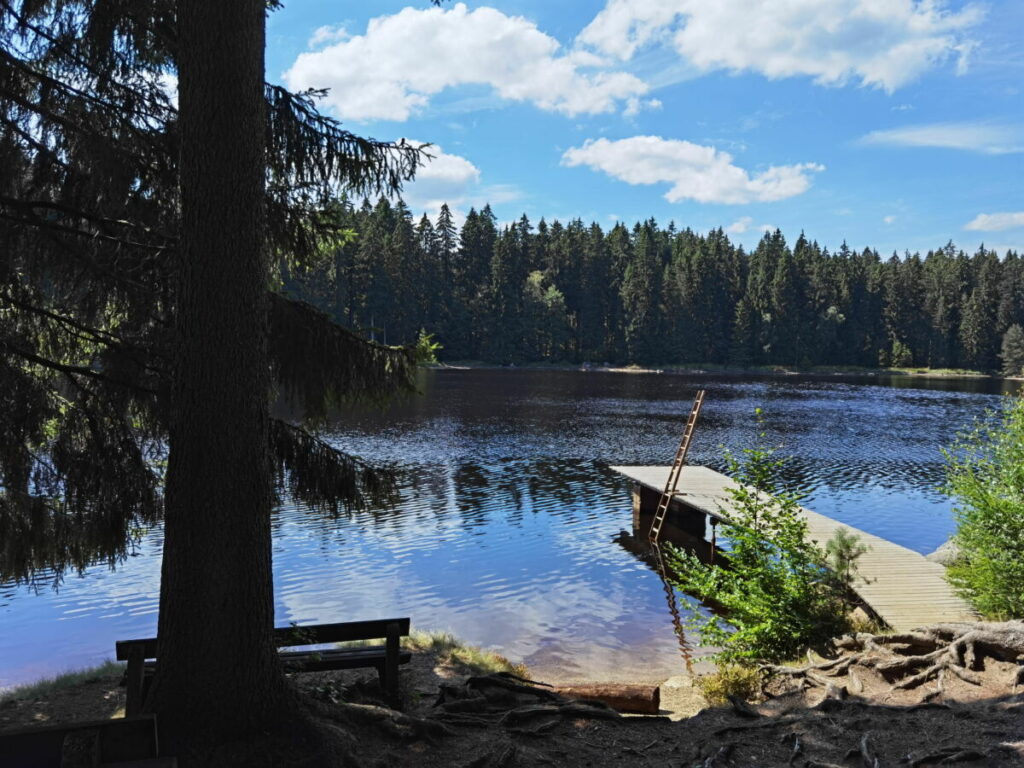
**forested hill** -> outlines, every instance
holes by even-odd
[[[460,230],[445,205],[436,220],[414,219],[404,204],[383,201],[343,207],[336,213],[357,235],[315,264],[285,275],[286,290],[300,294],[349,327],[391,344],[412,342],[423,328],[443,345],[442,359],[516,363],[546,361],[670,364],[918,366],[999,370],[1003,342],[1024,347],[1018,325],[1024,325],[1024,263],[1016,253],[999,254],[983,248],[969,256],[951,244],[927,253],[882,258],[876,250],[851,251],[845,244],[833,253],[801,235],[789,243],[779,231],[766,234],[750,254],[717,229],[705,235],[648,220],[629,228],[619,223],[606,232],[597,224],[519,221],[500,230],[489,207],[470,211]]]

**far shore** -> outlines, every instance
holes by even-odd
[[[783,366],[735,367],[716,364],[693,364],[656,366],[622,365],[613,365],[605,363],[544,363],[501,364],[474,360],[431,363],[424,367],[439,370],[540,370],[632,374],[652,374],[783,377],[860,378],[868,379],[898,376],[925,378],[960,379],[984,379],[1000,381],[1024,381],[1024,377],[1011,377],[977,371],[957,369],[901,368],[877,368],[816,366],[809,368],[792,368]]]

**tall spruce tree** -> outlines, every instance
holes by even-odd
[[[630,361],[645,364],[656,362],[661,359],[663,349],[659,338],[660,316],[660,286],[663,267],[657,249],[656,234],[650,222],[637,226],[632,256],[625,269],[621,290],[621,294],[626,352]]]
[[[275,489],[330,512],[385,494],[388,478],[324,443],[300,423],[270,418],[267,405],[272,387],[290,399],[297,413],[318,419],[332,398],[378,398],[412,385],[412,353],[365,343],[312,308],[273,291],[272,265],[301,264],[340,234],[334,217],[321,217],[339,186],[390,193],[411,176],[422,156],[418,148],[360,139],[318,113],[309,96],[293,94],[263,81],[264,0],[157,0],[143,4],[56,0],[16,3],[0,2],[0,266],[0,388],[13,405],[0,413],[0,572],[5,579],[121,558],[131,531],[164,515],[165,533],[159,621],[160,662],[149,705],[160,714],[162,737],[193,758],[199,745],[261,737],[290,703],[274,653],[269,517]],[[179,76],[180,113],[162,85],[172,72]]]
[[[1021,376],[1024,372],[1024,327],[1014,324],[1009,327],[1004,335],[1002,340],[1000,357],[1002,361],[1002,372],[1004,376]]]

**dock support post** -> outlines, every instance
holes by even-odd
[[[635,536],[640,531],[641,523],[641,486],[635,483],[632,488],[632,527]]]

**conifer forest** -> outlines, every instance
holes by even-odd
[[[339,203],[331,212],[350,234],[301,267],[282,271],[285,291],[313,303],[343,325],[390,344],[413,343],[422,331],[434,337],[444,361],[477,360],[500,364],[540,362],[639,364],[712,364],[745,367],[772,365],[791,367],[828,366],[952,368],[1020,373],[1015,360],[1004,360],[1024,324],[1024,262],[1013,250],[1002,255],[982,247],[970,255],[951,243],[927,252],[884,255],[870,248],[828,250],[802,234],[789,241],[780,231],[766,232],[752,252],[732,242],[721,228],[702,235],[671,223],[663,227],[652,219],[629,226],[619,222],[605,232],[597,223],[529,221],[527,217],[501,227],[489,206],[469,212],[460,229],[446,204],[434,220],[425,215],[417,221],[403,202]]]

